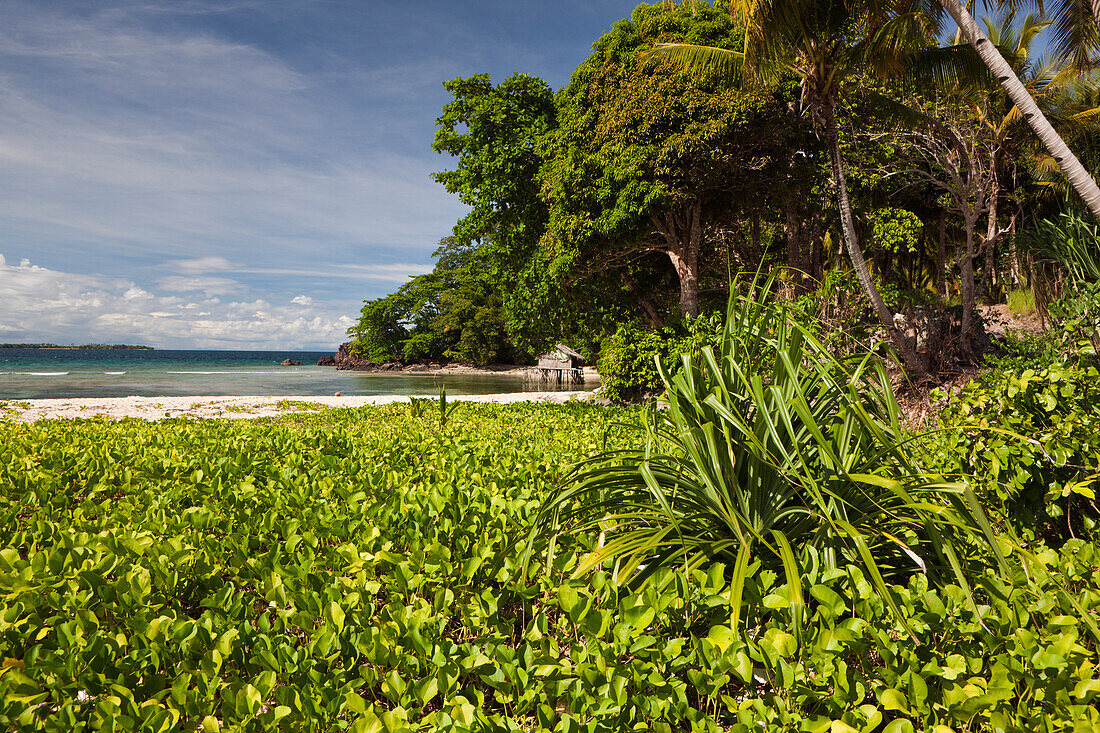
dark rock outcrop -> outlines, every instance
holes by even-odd
[[[340,345],[338,350],[334,357],[334,362],[337,370],[349,370],[372,371],[378,367],[368,359],[354,355],[350,351],[348,342]]]
[[[282,366],[301,366],[303,362],[293,360],[288,358],[283,360],[280,364]]]
[[[336,361],[335,357],[331,356],[327,356],[321,358],[317,360],[316,365],[319,366],[336,366]]]

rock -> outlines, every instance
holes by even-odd
[[[321,358],[317,360],[316,365],[319,366],[336,366],[336,361],[335,357],[331,356],[327,356]]]
[[[335,397],[339,397],[343,395],[341,393],[340,391],[336,391],[334,395]]]
[[[283,360],[280,364],[283,366],[301,366],[303,362],[292,360],[288,358]]]
[[[335,366],[337,370],[348,370],[371,371],[376,370],[376,365],[368,359],[353,354],[351,354],[348,342],[340,345],[338,350],[334,357]]]

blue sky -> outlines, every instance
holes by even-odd
[[[458,3],[435,0],[185,0],[161,1],[6,0],[0,8],[0,303],[0,341],[139,342],[169,348],[335,348],[364,299],[389,293],[408,277],[431,269],[431,252],[464,210],[428,174],[451,163],[430,150],[435,121],[448,98],[440,83],[459,76],[490,72],[495,82],[518,70],[541,77],[560,88],[599,36],[636,4],[616,0]]]

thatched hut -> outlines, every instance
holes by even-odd
[[[553,349],[539,356],[538,361],[538,371],[540,379],[562,383],[567,382],[581,385],[585,381],[581,367],[587,362],[582,355],[569,347],[558,343]]]

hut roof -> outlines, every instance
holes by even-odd
[[[584,363],[586,360],[583,356],[574,350],[567,346],[562,344],[557,344],[554,348],[569,356],[580,363]]]

